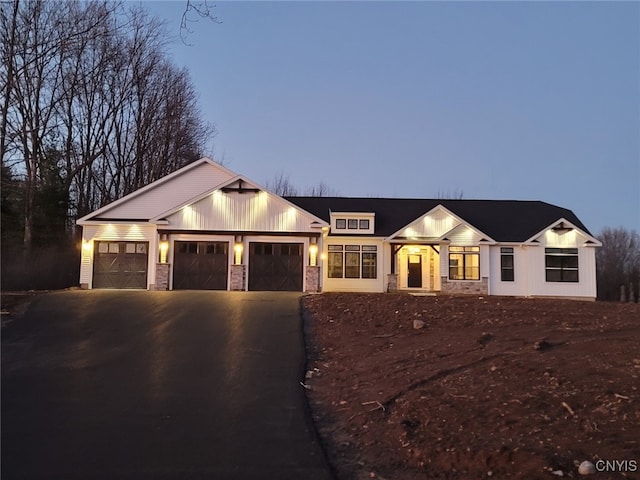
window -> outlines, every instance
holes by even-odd
[[[377,278],[377,246],[373,245],[328,245],[328,278],[373,279]]]
[[[342,254],[343,246],[341,245],[328,245],[328,278],[343,278],[343,252]]]
[[[372,233],[372,220],[364,218],[350,218],[347,217],[343,218],[338,218],[332,219],[332,222],[335,222],[335,230],[349,230],[349,233],[358,233],[363,234]]]
[[[449,278],[452,280],[480,280],[479,261],[479,247],[455,247],[453,246],[449,248]]]
[[[362,245],[362,278],[371,279],[377,278],[377,246]]]
[[[546,282],[579,282],[578,271],[578,248],[545,248],[545,258]]]
[[[507,282],[514,282],[514,249],[511,247],[501,247],[501,280]]]

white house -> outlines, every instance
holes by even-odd
[[[80,281],[81,288],[192,289],[236,290],[345,291],[369,292],[408,291],[523,296],[548,296],[588,299],[596,298],[595,248],[601,245],[570,210],[537,201],[407,199],[390,198],[281,197],[205,157],[78,220],[83,229]]]

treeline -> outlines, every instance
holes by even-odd
[[[608,228],[603,229],[597,237],[604,245],[597,249],[596,256],[598,299],[628,302],[640,302],[640,234],[634,230],[629,230],[622,227]]]
[[[167,48],[169,35],[163,24],[136,5],[109,1],[13,1],[0,3],[0,146],[2,193],[2,252],[3,288],[8,278],[5,272],[17,255],[25,260],[13,269],[29,269],[38,249],[75,245],[75,220],[89,212],[137,189],[201,157],[207,142],[215,131],[204,122],[198,108],[196,92],[186,70],[177,68],[169,59]]]

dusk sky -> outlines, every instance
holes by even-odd
[[[339,196],[429,198],[461,192],[464,199],[506,199],[541,200],[572,209],[595,235],[605,226],[622,226],[640,231],[640,2],[219,2],[213,11],[222,24],[205,21],[191,24],[190,47],[179,41],[179,23],[187,1],[139,2],[152,13],[167,20],[169,32],[177,37],[169,46],[176,65],[187,67],[198,91],[203,116],[219,130],[209,153],[228,167],[264,185],[283,172],[301,192],[324,181]]]

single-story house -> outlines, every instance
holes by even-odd
[[[388,292],[405,291],[596,299],[595,248],[602,245],[570,210],[538,201],[317,197],[281,197],[205,157],[77,220],[83,230],[80,281],[81,288],[100,288],[165,290],[182,289]]]

